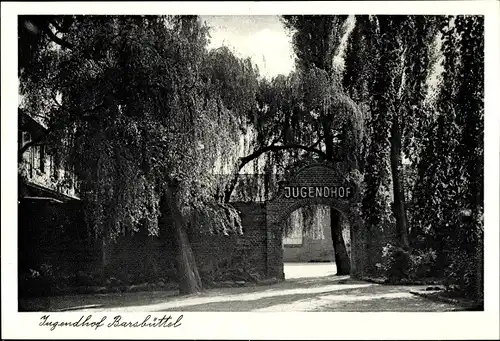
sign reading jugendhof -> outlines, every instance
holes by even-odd
[[[322,186],[294,186],[286,185],[283,187],[284,191],[284,198],[324,198],[345,199],[349,199],[353,197],[355,193],[355,187],[350,185],[344,185]]]

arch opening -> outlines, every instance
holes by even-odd
[[[335,251],[336,242],[333,231],[336,229],[340,229],[342,237],[349,260],[351,255],[350,230],[350,226],[347,216],[335,208],[328,205],[320,204],[308,204],[297,208],[289,214],[289,216],[279,223],[282,236],[282,240],[284,279],[291,279],[309,277],[324,277],[337,274],[337,264],[335,258]]]
[[[331,271],[326,271],[327,274],[349,274],[357,271],[352,265],[360,260],[355,244],[357,228],[359,224],[358,214],[353,208],[353,202],[358,201],[358,192],[356,184],[349,181],[349,175],[342,165],[312,164],[301,169],[289,180],[281,183],[277,196],[266,203],[268,243],[268,276],[285,279],[284,263],[291,260],[293,254],[300,253],[298,249],[302,248],[307,254],[295,259],[306,262],[323,261],[336,264],[331,266]],[[290,217],[294,217],[296,226],[305,223],[298,220],[296,211],[311,210],[311,207],[323,207],[323,212],[328,211],[329,214],[323,214],[323,234],[319,242],[322,246],[315,245],[311,238],[307,238],[307,242],[314,245],[305,245],[304,226],[301,227],[302,238],[298,237],[295,231],[295,240],[302,240],[301,245],[293,246],[291,240],[287,241],[286,224],[290,224]],[[324,257],[319,257],[311,254],[311,247],[323,249]],[[352,194],[346,197],[344,193]]]

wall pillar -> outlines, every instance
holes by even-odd
[[[275,198],[266,204],[266,216],[268,229],[267,234],[267,273],[269,277],[275,277],[279,278],[283,276],[283,251],[281,247],[281,229],[274,227],[281,224],[294,210],[304,206],[321,204],[335,208],[349,220],[351,235],[351,275],[356,278],[366,276],[369,269],[374,267],[374,260],[370,256],[368,241],[371,239],[369,231],[365,230],[360,212],[360,203],[359,182],[356,177],[352,177],[348,165],[341,163],[319,163],[306,166],[297,171],[286,181],[279,184],[280,188]],[[355,192],[349,197],[327,195],[317,189],[337,185],[349,186]],[[317,188],[312,192],[302,193],[298,196],[290,195],[290,190],[286,195],[285,186],[291,187],[295,186],[303,188]]]
[[[279,227],[275,225],[270,225],[272,226],[268,226],[267,233],[267,278],[276,278],[282,280],[284,279],[283,252],[282,243],[282,235],[281,231]]]

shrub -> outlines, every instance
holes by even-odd
[[[484,232],[482,224],[482,215],[475,219],[469,218],[464,220],[461,224],[457,225],[455,238],[450,241],[446,246],[447,258],[448,261],[445,270],[445,284],[448,290],[453,292],[458,295],[480,302],[484,301],[483,262],[484,245],[483,244]]]
[[[383,248],[382,255],[382,262],[376,265],[378,268],[382,275],[390,282],[397,282],[427,278],[432,276],[435,270],[436,253],[433,249],[421,250],[412,250],[411,252],[401,247],[388,244]]]
[[[395,246],[389,243],[383,247],[382,256],[382,263],[377,264],[377,266],[384,277],[390,282],[398,282],[409,277],[410,267],[410,255],[408,251],[398,246]]]
[[[56,282],[54,276],[51,265],[46,264],[42,264],[39,268],[35,269],[30,268],[28,271],[24,271],[20,272],[19,277],[19,297],[33,297],[50,295],[52,292],[55,282]]]
[[[478,283],[476,259],[465,251],[456,249],[452,251],[452,258],[453,260],[445,270],[445,284],[448,291],[456,292],[463,296],[476,299],[482,299],[481,294],[478,289],[483,289],[478,287],[479,283]],[[479,297],[477,297],[479,293]]]
[[[413,279],[419,279],[432,277],[435,271],[435,263],[437,258],[437,254],[435,250],[431,249],[425,250],[413,250],[410,256],[410,265],[409,276]]]

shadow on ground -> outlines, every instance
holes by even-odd
[[[116,294],[66,296],[27,300],[22,303],[32,311],[56,311],[68,309],[75,311],[100,312],[109,311],[131,312],[178,311],[211,311],[234,312],[250,311],[254,312],[267,311],[283,312],[292,311],[441,311],[462,310],[455,305],[445,303],[435,302],[410,294],[411,287],[405,286],[397,286],[381,285],[352,279],[347,276],[339,276],[332,275],[321,277],[293,278],[284,282],[268,286],[210,289],[196,295],[184,296],[178,296],[176,292],[151,292]],[[75,307],[95,305],[89,308],[75,309]]]
[[[349,281],[352,283],[363,283],[365,282],[352,280],[347,276],[331,276],[327,277],[305,278],[287,280],[285,282],[262,286],[255,286],[228,288],[220,288],[208,289],[201,293],[195,295],[179,296],[177,290],[127,293],[87,294],[68,295],[48,297],[24,298],[19,298],[19,311],[59,311],[69,309],[78,310],[75,308],[93,305],[99,305],[99,308],[110,308],[136,306],[148,306],[168,302],[185,300],[195,297],[238,295],[252,293],[266,293],[279,292],[288,289],[294,289],[317,288],[334,283],[340,284]]]

